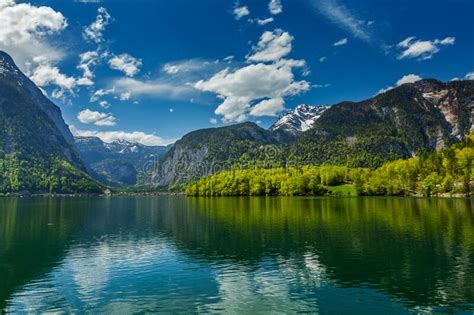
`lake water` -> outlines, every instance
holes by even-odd
[[[161,311],[165,312],[290,313],[299,312],[369,314],[456,312],[470,314],[474,313],[474,199],[350,198],[188,198],[181,196],[154,196],[148,197],[0,199],[0,309],[9,312],[110,312],[123,313]]]

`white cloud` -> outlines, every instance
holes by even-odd
[[[209,122],[212,124],[215,124],[213,125],[217,124],[217,119],[215,118],[210,118]]]
[[[35,68],[34,72],[30,74],[30,79],[36,84],[41,87],[52,85],[55,85],[59,88],[53,92],[53,97],[57,98],[61,98],[64,94],[66,92],[73,94],[73,90],[79,82],[73,77],[69,77],[61,73],[58,68],[49,64],[41,64]]]
[[[87,40],[97,43],[101,43],[103,40],[103,34],[107,25],[109,24],[111,17],[110,15],[104,7],[100,7],[98,10],[98,14],[95,21],[84,29],[83,33],[83,37]]]
[[[168,74],[175,74],[179,72],[179,68],[176,66],[169,64],[165,64],[165,67],[164,65],[163,70]]]
[[[408,83],[413,83],[422,80],[422,77],[419,76],[414,74],[407,74],[409,75],[405,75],[397,81],[396,85],[399,86]]]
[[[292,43],[293,38],[288,32],[284,32],[280,29],[276,29],[276,30],[272,32],[268,31],[264,32],[261,36],[259,41],[257,45],[253,47],[252,51],[252,55],[247,56],[247,60],[257,62],[263,62],[276,61],[287,55],[291,52],[292,48]]]
[[[102,108],[107,109],[112,105],[107,101],[103,100],[105,101],[100,101],[99,104]]]
[[[28,65],[35,65],[34,58],[40,58],[45,62],[55,62],[61,60],[64,56],[64,51],[50,40],[51,36],[61,33],[68,25],[66,18],[60,12],[56,11],[50,7],[44,6],[37,7],[27,3],[16,4],[14,0],[0,0],[0,50],[5,50],[14,58],[18,66],[25,72],[28,70]]]
[[[196,83],[195,87],[200,90],[216,93],[218,97],[224,100],[218,107],[214,113],[224,116],[224,121],[242,121],[246,119],[248,113],[252,111],[252,102],[264,99],[276,99],[298,94],[310,89],[310,84],[305,81],[295,81],[292,71],[293,63],[279,62],[281,63],[267,64],[260,63],[249,65],[232,72],[228,69],[223,70],[215,75],[207,81],[201,80]]]
[[[283,8],[280,0],[271,0],[268,5],[268,8],[271,14],[276,15],[282,13],[283,9],[282,11]]]
[[[189,85],[185,85],[177,84],[160,79],[154,80],[139,80],[131,78],[119,78],[111,82],[111,85],[115,87],[114,92],[121,93],[129,93],[134,96],[142,96],[161,97],[169,99],[179,99],[189,95],[193,92],[193,88]]]
[[[324,62],[328,59],[326,58],[328,57],[324,56],[320,58],[319,57],[319,62],[323,63]]]
[[[115,56],[109,60],[109,66],[113,69],[118,70],[124,72],[127,76],[132,77],[140,71],[140,67],[142,66],[142,63],[140,59],[137,59],[133,57],[128,54],[120,54],[122,55]]]
[[[96,137],[100,138],[104,142],[110,143],[114,141],[123,139],[130,142],[139,143],[150,146],[161,146],[170,144],[174,142],[174,139],[164,139],[160,137],[153,134],[147,134],[143,132],[139,131],[134,131],[130,132],[124,131],[103,131],[81,130],[76,129],[73,125],[70,128],[73,135],[78,136],[92,137]]]
[[[367,28],[367,23],[363,20],[357,17],[357,15],[344,5],[339,3],[337,0],[311,0],[313,5],[318,12],[322,15],[341,28],[351,33],[355,37],[369,43],[373,41],[371,33]]]
[[[77,118],[81,123],[86,124],[93,124],[97,126],[115,126],[116,124],[116,119],[113,115],[89,110],[90,109],[86,109],[78,113]]]
[[[339,46],[346,45],[348,43],[348,39],[347,38],[343,38],[333,44],[335,46]]]
[[[233,61],[234,60],[234,56],[232,55],[230,55],[226,57],[222,60],[225,62],[229,62],[229,63]]]
[[[433,55],[439,52],[441,47],[449,45],[454,45],[455,41],[455,37],[447,37],[441,40],[437,39],[431,41],[427,40],[416,40],[416,38],[412,36],[413,37],[409,37],[397,44],[397,48],[402,50],[398,57],[399,59],[410,58],[418,58],[418,60],[423,60],[432,59]]]
[[[109,95],[115,92],[115,88],[110,88],[112,89],[100,89],[94,92],[90,99],[90,102],[95,102],[99,100],[102,96]]]
[[[406,75],[405,75],[397,81],[395,86],[397,87],[407,83],[413,83],[419,81],[423,79],[422,77],[414,74],[408,74]],[[386,92],[393,89],[395,87],[393,86],[389,86],[389,87],[379,90],[377,94],[385,93]]]
[[[311,86],[309,82],[302,80],[297,82],[293,73],[293,68],[303,68],[306,73],[310,70],[305,68],[307,63],[303,60],[284,59],[291,51],[291,42],[294,38],[288,33],[278,29],[273,32],[264,32],[257,45],[252,48],[252,52],[246,57],[248,62],[258,62],[233,70],[227,68],[220,71],[207,80],[200,80],[193,86],[199,90],[215,93],[223,102],[215,109],[215,114],[223,116],[223,122],[242,121],[246,120],[248,115],[257,116],[273,116],[284,109],[284,97],[293,96],[309,90]]]
[[[275,116],[280,112],[284,110],[284,100],[281,98],[276,98],[272,99],[264,100],[255,105],[250,112],[250,115],[255,116]]]
[[[166,74],[173,75],[180,73],[180,74],[200,71],[212,66],[214,66],[220,62],[218,60],[214,61],[210,61],[198,59],[192,59],[188,60],[167,63],[163,66],[163,70]],[[230,55],[223,60],[225,61],[231,61]]]
[[[77,80],[82,84],[79,85],[92,85],[94,84],[92,80],[95,76],[95,75],[92,68],[97,65],[100,61],[101,57],[97,51],[87,51],[87,52],[80,54],[80,62],[77,68],[83,71],[83,77]]]
[[[474,72],[470,72],[466,74],[465,77],[466,80],[474,80]]]
[[[241,6],[243,7],[238,7],[234,8],[233,13],[235,17],[236,20],[238,20],[245,16],[249,15],[250,13],[250,12],[247,6]]]
[[[131,93],[129,92],[124,92],[120,94],[119,99],[122,101],[126,101],[130,99],[131,95]]]
[[[273,22],[274,20],[273,16],[268,18],[264,19],[258,19],[256,20],[257,24],[262,25],[262,26]]]

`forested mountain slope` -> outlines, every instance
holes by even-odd
[[[464,139],[473,129],[474,97],[474,81],[456,81],[445,83],[434,80],[423,80],[415,83],[406,84],[359,103],[346,102],[334,105],[323,113],[310,130],[303,133],[291,146],[289,159],[303,163],[344,165],[358,167],[375,167],[392,160],[417,156],[429,151],[438,150]]]
[[[47,99],[39,89],[17,68],[10,56],[0,51],[0,192],[13,192],[21,190],[28,190],[32,192],[53,192],[62,193],[85,192],[99,192],[103,189],[85,173],[85,168],[74,145],[73,137],[62,118],[60,109]]]

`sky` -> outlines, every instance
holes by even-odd
[[[0,49],[10,54],[19,66],[61,110],[74,135],[97,136],[108,142],[121,138],[149,145],[164,145],[172,143],[190,131],[248,121],[267,128],[283,113],[302,103],[313,105],[333,104],[344,101],[361,101],[398,85],[426,78],[445,80],[474,79],[474,2],[470,0],[398,0],[246,0],[44,0],[40,1],[0,0]]]

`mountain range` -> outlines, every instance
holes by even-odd
[[[108,144],[96,137],[79,137],[74,139],[63,119],[60,111],[15,65],[12,59],[5,53],[0,52],[0,122],[2,133],[0,140],[0,191],[17,191],[21,189],[57,192],[100,191],[102,186],[95,183],[87,173],[101,183],[112,186],[168,186],[186,182],[234,167],[267,167],[294,164],[328,164],[375,168],[388,161],[418,156],[431,151],[440,149],[464,139],[473,131],[474,103],[474,80],[443,82],[429,79],[402,85],[360,102],[343,102],[335,105],[313,106],[303,104],[284,114],[267,130],[249,122],[221,127],[198,130],[188,134],[169,147],[152,147],[120,140]]]
[[[106,143],[97,137],[75,137],[76,145],[84,162],[87,166],[89,172],[93,177],[101,182],[114,186],[122,186],[139,185],[143,184],[141,180],[146,164],[158,160],[169,150],[169,146],[146,146],[142,144],[130,142],[125,140],[118,140],[111,143]]]

